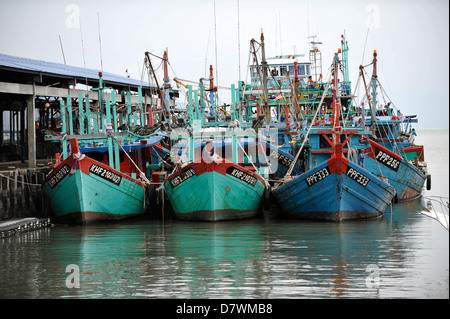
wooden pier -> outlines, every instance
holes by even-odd
[[[41,184],[46,176],[51,170],[49,166],[39,160],[36,168],[30,168],[26,167],[26,163],[16,162],[1,163],[0,166],[0,221],[16,218],[38,217],[47,219],[44,199],[42,195]]]

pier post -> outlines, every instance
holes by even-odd
[[[64,100],[61,100],[60,103],[60,111],[62,124],[61,127],[61,133],[63,134],[67,134],[66,129],[66,116],[65,105]],[[68,140],[64,139],[62,141],[62,151],[63,159],[64,161],[67,157],[67,141]]]
[[[69,133],[71,135],[73,135],[73,120],[72,107],[72,103],[71,96],[69,93],[67,96],[67,109],[68,119]]]
[[[200,118],[199,110],[198,95],[198,91],[196,90],[195,89],[193,93],[194,101],[194,109],[193,107],[194,113],[194,118],[195,120],[199,120]]]
[[[129,91],[127,91],[126,95],[127,103],[126,101],[127,107],[127,115],[128,127],[132,127],[130,126],[134,125],[134,121],[132,121],[131,114],[132,114],[131,99],[131,92]]]
[[[108,154],[109,166],[114,169],[114,164],[113,145],[113,141],[111,136],[110,135],[113,131],[113,126],[111,123],[111,106],[110,99],[107,98],[105,101],[106,115],[106,125],[105,130],[108,135],[107,139],[108,141],[107,146],[108,144]]]
[[[84,104],[83,101],[83,95],[80,93],[78,96],[79,114],[79,134],[82,135],[84,134],[84,129],[85,115],[83,109]]]
[[[236,120],[236,99],[235,84],[231,84],[231,121],[232,121]]]
[[[35,121],[35,84],[33,81],[33,95],[27,97],[27,127],[28,155],[28,168],[36,168],[36,144]]]
[[[85,110],[87,122],[86,134],[90,134],[92,133],[91,126],[90,106],[89,102],[89,98],[88,94],[85,94]]]
[[[188,87],[188,108],[187,112],[189,120],[192,121],[193,119],[193,109],[192,92],[192,87],[190,84]]]

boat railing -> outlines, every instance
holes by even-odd
[[[424,196],[423,198],[426,202],[426,207],[422,207],[421,213],[440,222],[448,231],[449,229],[449,197],[441,196]]]

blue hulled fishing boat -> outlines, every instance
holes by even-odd
[[[289,214],[301,218],[320,219],[338,221],[362,218],[373,218],[381,216],[396,194],[395,189],[389,184],[362,167],[350,161],[343,156],[343,148],[350,138],[341,141],[341,135],[352,132],[343,131],[340,125],[340,105],[337,88],[338,84],[339,60],[337,52],[333,60],[332,101],[332,121],[331,140],[328,140],[332,147],[331,157],[315,167],[289,180],[289,173],[285,178],[285,182],[272,190],[274,194],[284,211]]]

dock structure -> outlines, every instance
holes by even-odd
[[[77,119],[80,107],[93,114],[101,114],[98,101],[114,97],[117,104],[123,104],[123,108],[131,110],[142,126],[153,120],[150,116],[157,116],[162,110],[157,106],[161,104],[161,94],[154,85],[127,77],[96,70],[74,67],[63,64],[33,60],[0,54],[0,162],[19,160],[28,164],[28,168],[37,168],[37,159],[45,159],[50,157],[61,150],[61,145],[54,143],[44,142],[44,136],[50,132],[55,132],[71,134],[66,126],[66,132],[62,132],[61,124],[61,105],[71,105],[70,111],[63,115],[68,119]],[[91,89],[98,86],[99,75],[102,75],[104,87],[109,89],[102,92]],[[78,125],[72,128],[79,131],[81,127]],[[72,121],[78,123],[82,121]]]
[[[38,160],[36,168],[28,168],[26,163],[14,162],[0,163],[0,221],[16,218],[41,217],[48,217],[45,208],[45,203],[42,195],[41,184],[44,179],[51,169],[44,161]]]
[[[31,218],[12,219],[12,220],[0,222],[0,239],[1,239],[15,235],[20,232],[38,229],[51,226],[51,222],[49,218],[39,218],[29,217]]]

